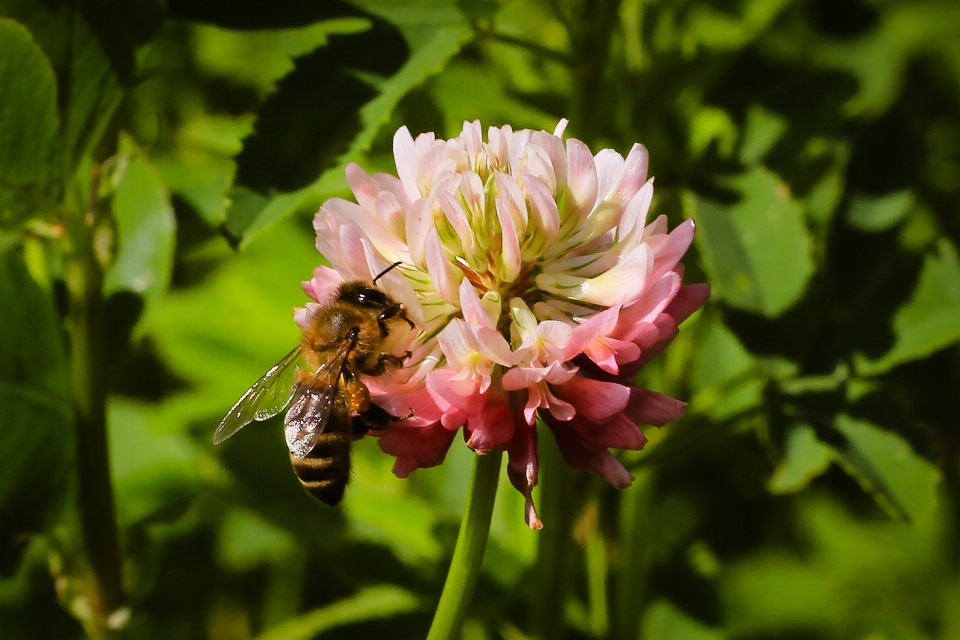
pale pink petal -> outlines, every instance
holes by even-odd
[[[426,272],[427,268],[426,261],[426,240],[428,235],[434,228],[433,214],[428,199],[419,199],[408,209],[406,221],[406,237],[411,261],[420,270]]]
[[[633,234],[640,236],[644,228],[645,222],[651,205],[654,192],[654,179],[650,178],[629,200],[624,210],[619,223],[617,233],[619,239],[623,241]]]
[[[361,208],[373,210],[375,201],[379,193],[379,189],[371,178],[360,166],[353,162],[346,164],[345,173],[347,182],[357,201]]]
[[[335,293],[336,289],[343,281],[343,277],[334,269],[324,266],[320,266],[314,269],[312,280],[301,282],[301,286],[305,293],[319,303],[324,303],[331,299]]]
[[[567,143],[568,183],[567,197],[563,213],[563,217],[573,216],[574,222],[578,223],[583,220],[592,208],[597,198],[598,180],[594,159],[587,146],[579,140],[569,139]]]
[[[529,257],[525,254],[525,259],[532,259],[542,254],[554,241],[559,233],[560,221],[560,214],[555,200],[543,182],[530,174],[525,173],[521,175],[527,195],[530,201],[530,207],[532,215],[530,223],[534,227],[534,231],[529,235],[535,243]]]
[[[659,278],[662,274],[672,270],[689,247],[693,239],[695,230],[695,223],[691,218],[679,225],[669,234],[650,237],[647,241],[656,258],[651,278]]]
[[[595,207],[601,202],[608,199],[610,192],[616,187],[624,166],[624,159],[619,153],[612,149],[604,149],[596,154],[594,161],[596,166],[598,183],[597,190],[597,199],[593,206]]]
[[[621,166],[621,170],[610,190],[605,195],[605,199],[616,202],[623,206],[630,201],[647,180],[647,174],[649,163],[649,155],[645,147],[640,144],[634,144],[625,161]]]
[[[393,140],[393,152],[398,175],[403,185],[406,194],[411,202],[421,197],[416,178],[416,168],[414,160],[414,141],[406,126],[402,126],[395,134]]]
[[[434,227],[428,234],[426,240],[426,267],[434,287],[442,300],[452,305],[457,305],[459,301],[459,292],[460,282],[463,278],[463,272],[453,266],[450,262],[441,244],[438,233]]]

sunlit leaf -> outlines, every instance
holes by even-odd
[[[258,636],[255,640],[309,640],[330,629],[380,618],[388,618],[403,613],[408,613],[418,610],[421,606],[419,600],[411,593],[398,587],[384,585],[365,589],[353,596],[307,613],[277,626]]]
[[[936,505],[936,493],[941,477],[936,467],[913,452],[910,446],[899,436],[866,422],[839,415],[835,423],[838,431],[844,435],[847,441],[839,450],[839,462],[877,501],[891,515],[912,520],[920,520],[929,516]]]
[[[960,340],[960,263],[955,246],[944,238],[936,244],[936,252],[926,256],[920,278],[912,297],[894,316],[893,327],[896,339],[892,348],[878,360],[869,360],[859,355],[855,361],[858,372],[865,375],[880,374],[900,364],[928,356],[934,352]]]
[[[740,201],[728,207],[689,193],[685,200],[688,215],[697,221],[697,243],[703,255],[715,296],[736,307],[770,316],[777,316],[793,304],[802,294],[813,271],[811,239],[804,226],[801,206],[790,196],[789,188],[768,170],[759,168],[722,182],[740,194]]]
[[[779,494],[796,492],[806,487],[812,479],[818,476],[828,468],[834,456],[833,450],[819,441],[813,429],[806,425],[797,425],[789,431],[785,445],[783,461],[778,465],[768,484],[768,488],[772,493]]]
[[[886,230],[896,225],[907,215],[914,203],[914,198],[912,193],[908,191],[900,191],[877,197],[870,197],[862,195],[853,196],[847,214],[847,220],[850,225],[862,231],[871,232],[877,232]]]
[[[171,275],[176,228],[173,210],[166,187],[159,174],[146,157],[127,139],[121,149],[118,162],[122,165],[113,198],[113,213],[117,228],[118,253],[105,278],[104,287],[106,294],[127,289],[151,301],[165,290]]]

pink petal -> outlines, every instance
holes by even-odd
[[[437,424],[426,427],[414,427],[392,426],[382,433],[378,440],[379,447],[386,453],[397,457],[393,472],[399,477],[406,478],[414,469],[433,467],[442,462],[455,435],[455,431],[450,431]]]
[[[507,474],[515,488],[523,494],[525,499],[525,521],[531,529],[538,530],[543,526],[538,517],[532,498],[532,491],[538,482],[537,431],[535,426],[519,423],[516,426],[517,431],[508,448],[509,461],[507,468]]]
[[[602,336],[606,336],[616,325],[620,310],[620,306],[614,306],[596,313],[584,322],[574,328],[570,339],[566,346],[564,359],[569,360],[582,352],[586,345]]]
[[[630,398],[630,391],[628,387],[620,384],[595,380],[579,375],[572,378],[566,383],[555,387],[556,395],[574,406],[578,415],[591,422],[600,422],[620,413],[625,409]]]
[[[668,272],[651,284],[639,299],[629,306],[622,309],[616,327],[610,334],[620,339],[638,342],[637,337],[642,331],[643,326],[653,322],[667,307],[680,290],[680,276],[675,272]]]
[[[564,460],[572,467],[587,470],[604,478],[613,486],[620,489],[624,488],[632,484],[633,477],[613,455],[604,448],[598,449],[585,447],[574,429],[567,424],[548,419],[547,423],[553,433]]]
[[[406,417],[400,424],[405,427],[426,427],[439,421],[443,413],[424,386],[423,388],[413,393],[383,395],[372,398],[373,402],[385,410],[391,415],[396,417]],[[413,412],[409,417],[405,416]]]
[[[655,256],[655,262],[651,278],[657,279],[663,274],[673,269],[682,257],[692,242],[695,230],[695,224],[693,220],[689,219],[679,225],[668,235],[651,236],[647,241]]]
[[[468,435],[467,446],[481,454],[504,446],[513,437],[515,429],[514,419],[508,399],[505,393],[498,390],[493,386],[483,409],[479,414],[470,417],[465,428]]]
[[[630,389],[630,400],[623,414],[637,424],[662,425],[676,420],[683,416],[687,404],[668,395],[645,389],[635,387]]]
[[[603,424],[588,423],[582,420],[576,419],[570,423],[577,433],[585,447],[589,449],[610,449],[640,450],[645,446],[647,439],[639,427],[623,414],[619,414]]]
[[[672,317],[678,325],[689,317],[692,313],[698,309],[709,299],[711,292],[710,284],[705,283],[701,283],[682,286],[667,307],[664,312]]]

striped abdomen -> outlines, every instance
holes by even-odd
[[[327,505],[334,506],[339,503],[342,498],[350,476],[351,437],[349,433],[349,425],[332,424],[336,417],[331,416],[327,431],[320,438],[313,450],[308,453],[306,457],[300,459],[290,456],[294,471],[308,493]]]

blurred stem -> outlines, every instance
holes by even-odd
[[[639,624],[647,601],[648,558],[644,541],[650,539],[650,528],[652,523],[649,517],[651,506],[650,498],[653,481],[653,472],[647,468],[637,473],[634,483],[620,494],[621,513],[616,576],[616,595],[612,637],[624,640],[635,640],[639,635]]]
[[[109,462],[106,416],[106,365],[103,284],[103,271],[96,257],[93,242],[97,180],[95,175],[91,189],[91,204],[83,220],[75,220],[71,235],[73,250],[66,266],[66,283],[69,294],[69,328],[71,340],[71,362],[77,450],[78,510],[82,546],[90,571],[83,578],[83,590],[89,614],[83,622],[90,637],[95,640],[124,638],[127,634],[110,626],[121,626],[125,599],[122,582],[119,540]]]
[[[500,473],[502,451],[492,451],[484,455],[476,455],[467,499],[454,553],[439,603],[435,612],[427,640],[452,640],[460,637],[460,631],[477,583],[487,541]]]
[[[574,510],[571,469],[564,462],[552,435],[540,438],[538,449],[541,493],[540,498],[540,514],[544,525],[539,537],[536,565],[536,581],[532,611],[532,629],[534,636],[543,640],[562,640],[565,634],[566,621],[565,612],[568,559],[570,555]]]
[[[584,544],[585,548],[590,627],[596,637],[603,637],[607,635],[609,627],[608,612],[607,572],[608,568],[606,543],[602,531],[599,504],[599,500],[595,498],[588,508],[588,513],[585,524],[585,535]]]
[[[589,145],[597,141],[600,134],[600,121],[599,106],[604,98],[602,89],[614,31],[617,27],[620,0],[583,0],[579,3],[578,14],[570,27],[569,35],[573,50],[573,59],[579,62],[574,69],[574,87],[570,115],[571,121],[581,139]]]

